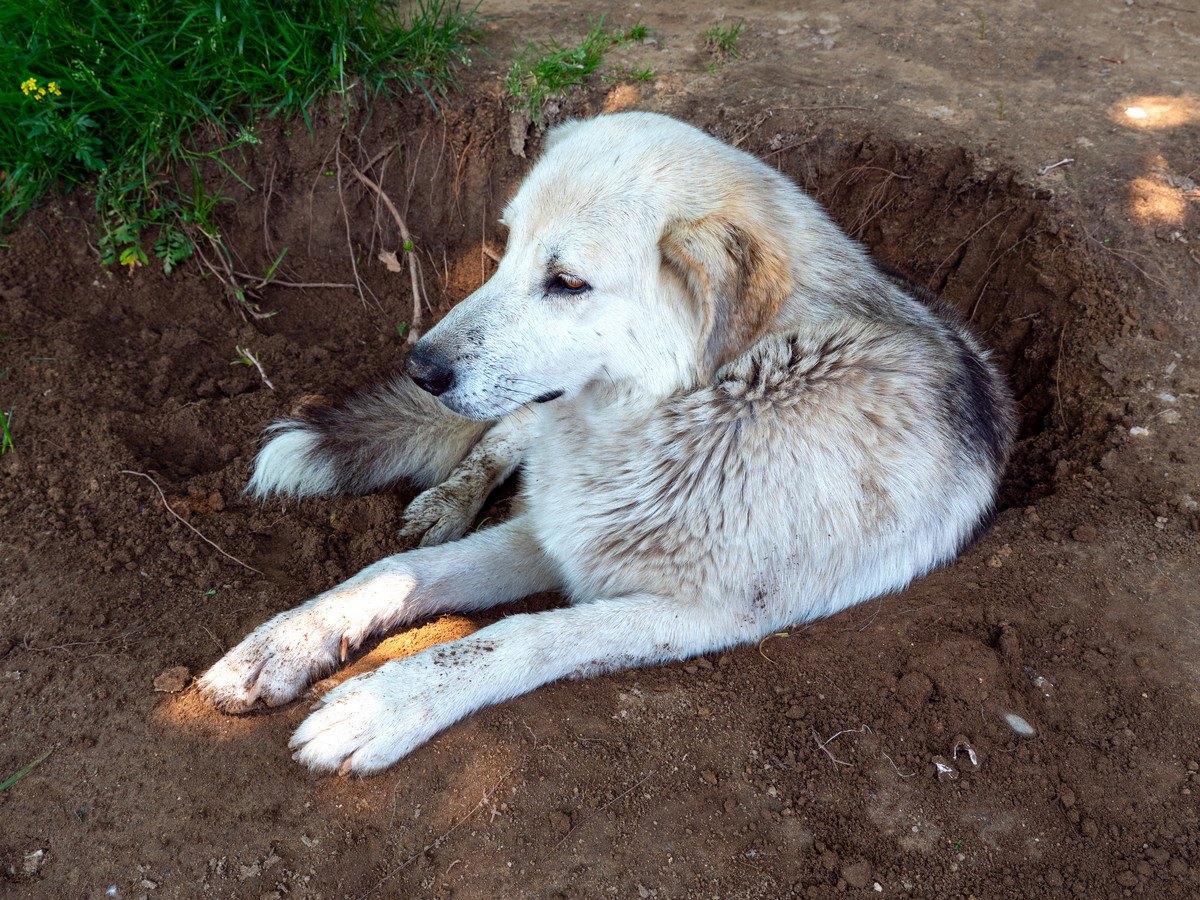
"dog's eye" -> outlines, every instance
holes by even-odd
[[[556,275],[552,282],[552,287],[574,293],[582,292],[589,287],[585,280],[577,276],[570,273],[563,272]]]

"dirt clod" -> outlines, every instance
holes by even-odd
[[[159,692],[176,693],[184,690],[191,678],[190,670],[185,666],[176,666],[165,670],[155,677],[153,683],[154,690]]]

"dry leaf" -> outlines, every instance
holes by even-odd
[[[402,271],[401,265],[395,252],[386,250],[381,250],[378,255],[378,260],[383,263],[390,272],[397,273]]]

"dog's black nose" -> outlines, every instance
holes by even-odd
[[[455,375],[449,360],[438,350],[428,346],[419,341],[412,349],[405,364],[406,372],[419,387],[435,396],[440,396],[453,387],[455,380]]]

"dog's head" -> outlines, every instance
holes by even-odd
[[[642,393],[662,394],[702,379],[754,342],[775,319],[794,284],[787,233],[794,221],[783,194],[787,182],[756,160],[676,120],[650,113],[626,113],[562,124],[548,133],[543,155],[506,208],[501,222],[509,228],[508,246],[496,273],[415,345],[406,368],[416,381],[461,415],[480,419],[497,418],[529,403],[574,397],[592,386],[627,385]]]

